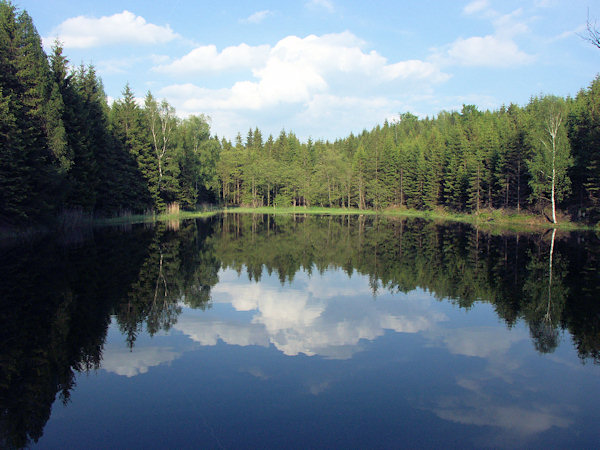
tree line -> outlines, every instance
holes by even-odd
[[[479,111],[474,105],[464,105],[461,111],[441,112],[436,117],[420,119],[411,113],[401,114],[397,120],[333,142],[309,140],[302,144],[294,134],[283,131],[275,140],[271,135],[264,142],[260,130],[249,130],[245,141],[238,135],[234,144],[223,140],[217,168],[221,199],[226,204],[242,204],[256,206],[316,206],[370,208],[404,207],[418,209],[446,208],[451,210],[477,212],[484,208],[526,209],[541,210],[548,206],[552,221],[557,222],[556,209],[559,205],[579,216],[591,216],[597,220],[600,209],[600,78],[596,78],[587,89],[581,90],[575,98],[562,98],[548,95],[532,97],[525,107],[512,104],[494,111]]]
[[[142,106],[138,105],[132,91],[126,85],[122,98],[109,107],[101,81],[92,66],[71,67],[59,42],[55,42],[51,55],[46,55],[39,35],[27,11],[19,11],[10,2],[1,1],[0,6],[0,228],[45,223],[65,211],[101,215],[113,215],[125,212],[163,211],[169,203],[177,203],[188,209],[194,208],[199,201],[213,201],[211,183],[219,148],[218,141],[211,139],[207,117],[201,115],[179,120],[171,106],[154,98],[149,91]]]
[[[142,104],[127,84],[120,99],[108,106],[102,83],[92,66],[71,67],[58,41],[47,57],[30,16],[4,0],[0,4],[0,227],[45,223],[65,211],[107,216],[133,212],[159,212],[172,205],[192,211],[202,203],[261,206],[321,206],[383,209],[389,207],[480,212],[483,208],[548,211],[548,217],[556,223],[558,207],[580,219],[597,221],[600,215],[600,76],[573,98],[544,95],[533,96],[525,107],[511,104],[492,111],[479,111],[474,105],[464,105],[461,111],[443,111],[434,117],[419,118],[410,113],[400,114],[396,120],[333,142],[309,139],[304,143],[291,131],[264,138],[259,128],[250,129],[244,139],[239,133],[233,142],[211,135],[208,116],[196,115],[181,120],[167,100],[158,100],[148,91]]]

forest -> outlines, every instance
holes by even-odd
[[[303,143],[293,132],[282,130],[278,136],[265,137],[257,127],[231,141],[211,134],[209,117],[201,114],[179,119],[173,106],[147,92],[142,103],[127,84],[120,97],[109,106],[101,81],[92,65],[71,66],[58,41],[48,56],[30,16],[7,1],[0,2],[0,229],[12,229],[53,223],[59,218],[96,217],[195,209],[205,204],[260,206],[320,206],[382,210],[386,208],[434,209],[478,213],[483,209],[525,210],[543,214],[555,224],[562,213],[573,220],[596,224],[600,218],[600,76],[572,97],[564,98],[547,94],[533,95],[525,106],[511,104],[492,111],[480,111],[475,105],[463,105],[461,111],[442,111],[434,117],[420,118],[406,111],[395,120],[331,142],[309,139]]]

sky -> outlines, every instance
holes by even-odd
[[[533,94],[573,95],[590,84],[600,70],[600,50],[582,39],[588,15],[600,25],[600,5],[591,0],[472,0],[407,0],[387,1],[377,0],[217,1],[170,0],[166,1],[14,0],[14,4],[31,15],[48,53],[57,37],[63,44],[63,53],[73,66],[92,63],[101,79],[110,102],[120,97],[127,82],[140,100],[150,90],[155,97],[167,100],[182,118],[198,113],[210,116],[212,133],[230,139],[258,126],[264,136],[292,130],[302,141],[308,138],[334,140],[396,119],[400,113],[410,112],[420,117],[434,116],[443,110],[460,110],[463,104],[475,104],[481,111],[515,103],[524,106]]]

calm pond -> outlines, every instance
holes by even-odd
[[[493,234],[462,225],[370,217],[228,215],[203,220],[98,229],[69,236],[45,237],[24,244],[1,244],[0,273],[0,447],[12,448],[354,448],[457,447],[597,448],[600,442],[600,237],[590,233]]]

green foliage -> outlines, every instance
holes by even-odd
[[[574,166],[570,172],[570,176],[573,182],[573,196],[575,201],[590,213],[596,220],[600,220],[600,76],[598,76],[587,89],[581,90],[570,106],[570,111],[567,124],[569,141],[570,141],[574,160]]]
[[[551,96],[533,97],[525,109],[514,105],[494,111],[480,111],[473,105],[463,105],[461,112],[440,112],[437,117],[421,119],[410,113],[401,113],[395,121],[334,141],[301,141],[291,132],[282,131],[276,139],[255,128],[231,142],[210,136],[209,118],[203,115],[179,119],[174,108],[165,100],[157,100],[149,91],[141,107],[127,84],[122,97],[108,107],[101,81],[90,65],[71,70],[58,41],[48,61],[30,16],[4,1],[0,4],[0,227],[44,222],[61,210],[75,209],[107,217],[124,212],[163,211],[171,205],[190,211],[202,204],[218,201],[226,205],[273,206],[323,206],[382,210],[391,207],[426,209],[446,208],[458,212],[476,212],[496,208],[530,209],[551,204],[555,221],[555,210],[562,205],[579,218],[595,221],[600,220],[600,78],[596,79],[573,100]],[[551,117],[559,119],[552,134],[548,127]]]
[[[56,124],[48,121],[46,105],[50,102],[52,89],[49,66],[42,48],[40,37],[26,12],[18,12],[12,4],[2,1],[0,5],[0,207],[0,226],[37,223],[49,219],[56,210],[55,199],[59,185],[60,163],[55,156],[48,137],[57,134]]]
[[[257,129],[248,131],[245,144],[239,134],[234,145],[224,139],[217,171],[220,198],[227,204],[258,206],[309,206],[313,205],[370,208],[406,207],[418,209],[446,208],[459,212],[475,212],[479,214],[495,208],[520,209],[535,208],[546,198],[551,199],[547,168],[539,169],[549,161],[543,150],[544,116],[548,102],[557,104],[564,118],[569,113],[570,121],[569,135],[588,143],[592,133],[588,124],[585,128],[582,110],[587,112],[590,93],[582,93],[578,98],[580,112],[574,115],[575,107],[569,102],[553,97],[533,98],[526,108],[511,105],[495,111],[478,111],[474,105],[465,105],[460,112],[442,112],[435,118],[421,120],[409,113],[402,114],[397,121],[334,142],[312,141],[302,143],[291,133],[281,132],[276,141],[270,136],[268,145],[262,145],[262,135]],[[558,129],[555,176],[555,204],[569,206],[569,171],[572,164],[564,119]],[[597,176],[594,153],[581,149],[577,167],[582,166],[576,191],[588,195],[588,204],[596,204]]]
[[[529,128],[529,138],[532,149],[532,156],[527,162],[531,176],[530,183],[534,199],[538,201],[546,200],[552,203],[553,222],[556,223],[555,214],[555,204],[563,199],[570,191],[570,179],[567,173],[572,164],[572,159],[570,153],[570,144],[567,137],[565,124],[567,111],[567,106],[564,100],[554,96],[546,96],[539,98],[533,98],[528,106],[530,113],[531,124]]]
[[[150,180],[155,179],[153,175],[156,171],[156,165],[153,159],[150,145],[144,125],[144,119],[142,110],[136,103],[134,94],[128,85],[125,86],[122,99],[116,101],[112,106],[109,116],[109,122],[110,130],[114,140],[114,145],[119,147],[123,162],[122,167],[127,168],[125,175],[127,176],[126,191],[124,195],[125,203],[123,209],[129,209],[135,211],[144,211],[153,209],[152,196],[150,190],[151,185]]]

